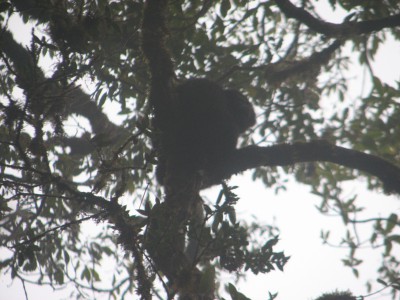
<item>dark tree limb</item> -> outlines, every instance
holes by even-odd
[[[315,52],[308,57],[298,60],[290,61],[285,58],[277,62],[259,66],[234,66],[221,76],[218,80],[219,82],[230,76],[235,72],[240,71],[250,71],[258,70],[264,71],[265,77],[269,84],[277,84],[294,77],[299,77],[303,74],[316,70],[317,72],[324,65],[328,63],[334,52],[340,48],[343,44],[342,40],[337,40],[321,51]]]
[[[400,168],[392,163],[377,156],[333,145],[326,141],[322,140],[307,142],[299,142],[291,144],[281,144],[268,147],[263,147],[251,146],[236,150],[235,154],[229,157],[218,166],[211,170],[209,179],[205,186],[216,184],[222,180],[228,178],[234,174],[242,172],[246,170],[262,166],[286,166],[304,162],[329,162],[365,172],[378,178],[383,183],[386,193],[394,192],[400,195]]]
[[[143,28],[142,41],[142,47],[144,54],[147,59],[151,76],[151,81],[149,97],[149,101],[154,111],[155,124],[158,129],[166,129],[169,125],[171,121],[170,114],[172,81],[174,77],[174,72],[173,65],[170,54],[166,47],[166,40],[169,35],[167,27],[166,13],[168,1],[164,0],[150,0],[146,2],[144,11],[142,27]]]
[[[45,3],[35,0],[11,0],[10,2],[14,5],[16,9],[18,9],[21,14],[25,16],[28,16],[37,20],[41,23],[44,23],[49,21],[53,14],[55,10],[51,8],[51,3],[46,1]]]
[[[390,16],[380,19],[356,22],[351,21],[338,24],[328,22],[318,19],[302,8],[296,6],[288,0],[275,0],[275,2],[280,9],[286,16],[286,17],[295,19],[304,24],[314,31],[328,36],[343,37],[372,33],[372,32],[381,30],[385,28],[391,28],[400,26],[400,14]]]
[[[341,47],[342,41],[336,40],[330,45],[326,48],[321,51],[313,53],[310,57],[301,60],[292,62],[285,62],[285,61],[274,63],[268,64],[265,68],[265,75],[268,82],[272,84],[282,82],[292,77],[297,76],[315,69],[319,70],[321,66],[328,63],[332,55],[335,51]]]

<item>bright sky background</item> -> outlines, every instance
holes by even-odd
[[[286,300],[297,299],[307,300],[314,299],[323,293],[335,290],[350,290],[356,295],[367,295],[364,283],[367,278],[374,282],[377,274],[376,270],[380,260],[379,254],[368,250],[358,252],[363,254],[364,263],[360,269],[361,279],[356,279],[349,268],[344,268],[340,260],[347,254],[347,249],[338,249],[323,245],[319,237],[321,229],[330,230],[333,238],[337,232],[336,240],[338,244],[344,231],[344,226],[339,218],[331,218],[323,216],[314,207],[320,203],[320,199],[312,195],[309,187],[289,181],[286,192],[282,192],[277,195],[271,190],[266,188],[259,182],[252,182],[248,173],[233,178],[229,184],[240,186],[236,191],[241,198],[238,204],[238,220],[242,216],[249,220],[253,214],[263,223],[277,225],[281,231],[278,247],[291,257],[285,268],[284,272],[277,271],[266,275],[248,276],[246,281],[239,285],[240,291],[253,300],[268,299],[268,292],[274,293],[279,292],[278,299]],[[358,194],[357,201],[367,208],[366,216],[388,216],[391,212],[400,213],[399,198],[394,196],[386,196],[379,192],[367,192],[364,182],[360,180],[346,186],[348,195]],[[391,84],[400,79],[400,43],[388,42],[380,52],[373,65],[374,69],[378,75]],[[25,299],[21,283],[17,281],[11,285],[11,278],[2,274],[0,278],[0,300],[21,300]],[[29,300],[56,299],[70,299],[68,290],[54,293],[49,287],[37,287],[33,285],[27,285]],[[361,92],[362,70],[351,70],[348,77],[353,78],[352,91],[346,96],[352,99],[358,97]],[[28,42],[30,37],[30,32],[22,29],[18,23],[12,23],[10,27],[15,30],[17,40]],[[203,193],[210,199],[215,199],[217,189]],[[378,299],[391,299],[381,294],[367,298],[371,300]],[[368,237],[370,227],[367,224],[364,237]],[[334,18],[330,17],[330,21],[340,22],[343,18]],[[375,291],[382,287],[378,284],[374,284]],[[325,17],[325,10],[320,10],[321,17]]]

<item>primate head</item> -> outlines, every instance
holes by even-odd
[[[255,113],[253,107],[246,97],[241,93],[237,90],[233,89],[224,90],[226,101],[228,107],[231,111],[232,115],[235,117],[236,123],[239,129],[239,133],[243,133],[248,129],[255,124]]]
[[[209,167],[236,150],[238,136],[255,124],[255,115],[253,107],[245,96],[237,90],[231,89],[225,89],[216,83],[207,79],[190,79],[175,88],[173,97],[172,108],[173,112],[171,116],[173,123],[169,132],[163,133],[157,176],[158,181],[163,184],[166,170],[181,170],[189,172],[203,171],[207,172]]]

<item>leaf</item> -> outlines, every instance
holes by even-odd
[[[392,213],[389,217],[387,221],[387,224],[385,232],[388,233],[390,233],[397,224],[398,218],[397,214]]]
[[[92,270],[92,274],[94,281],[98,282],[100,281],[100,277],[97,271],[93,269]]]
[[[107,93],[103,93],[99,100],[99,105],[101,108],[104,104],[107,98]]]
[[[64,283],[64,274],[61,270],[57,270],[54,274],[54,278],[57,283],[62,284]]]
[[[113,249],[109,249],[111,248],[106,246],[102,248],[102,252],[109,256],[113,255],[114,253],[115,252],[111,250]]]
[[[4,3],[0,3],[0,13],[4,12],[10,8],[11,6],[11,4],[7,2],[2,2]]]
[[[279,236],[277,236],[274,238],[269,240],[263,245],[262,249],[264,250],[271,249],[277,244],[279,240]]]
[[[23,265],[25,258],[24,254],[21,252],[19,253],[18,254],[18,258],[17,256],[18,262],[18,266],[21,267]]]
[[[378,278],[377,281],[379,283],[385,286],[388,286],[388,284],[384,281],[383,280]]]
[[[236,296],[237,292],[236,288],[233,284],[229,283],[228,286],[228,291],[232,298],[232,299]]]
[[[90,270],[86,267],[85,267],[81,274],[81,278],[82,280],[85,279],[89,282],[90,282],[91,276]]]
[[[396,242],[394,243],[400,244],[400,235],[390,235],[392,236],[389,236],[386,238],[392,242]]]
[[[204,209],[207,216],[208,216],[212,214],[212,210],[208,205],[204,204]]]
[[[359,276],[359,271],[357,269],[353,268],[352,267],[352,271],[355,277],[358,278]]]
[[[392,243],[390,238],[386,238],[384,241],[385,249],[385,256],[391,255],[390,254],[390,253],[392,249]]]
[[[281,263],[277,262],[276,265],[278,269],[282,272],[284,271],[283,266]]]
[[[70,257],[68,252],[64,250],[63,253],[64,251],[63,255],[64,253],[64,260],[66,264],[68,264],[70,260]]]
[[[271,300],[275,299],[278,295],[278,293],[271,294],[269,291],[269,300]]]
[[[218,197],[216,201],[216,205],[218,205],[221,201],[224,194],[224,192],[222,189],[219,193]]]
[[[1,269],[6,268],[10,266],[13,260],[11,258],[9,259],[1,260],[0,263],[0,270],[3,270]]]
[[[140,214],[144,216],[148,216],[148,212],[145,210],[140,209],[136,209],[136,211]]]
[[[247,297],[243,294],[237,291],[236,287],[233,284],[229,283],[228,288],[228,290],[232,300],[251,300],[251,299]]]
[[[217,232],[219,226],[222,222],[223,221],[223,217],[222,213],[218,212],[215,216],[212,224],[212,230],[213,232]]]
[[[236,223],[236,212],[234,208],[232,207],[230,207],[228,211],[228,216],[230,221],[232,225],[235,225]]]
[[[224,0],[223,2],[222,0],[220,11],[222,16],[225,17],[226,17],[228,12],[231,7],[231,5],[230,0]]]

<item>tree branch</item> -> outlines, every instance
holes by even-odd
[[[309,57],[299,61],[289,62],[285,61],[274,63],[268,64],[265,68],[265,75],[268,82],[272,84],[282,82],[286,80],[291,77],[298,76],[313,69],[318,69],[329,61],[332,55],[335,51],[341,47],[342,43],[337,40],[332,43],[331,45],[319,52],[315,52]]]
[[[390,28],[400,26],[400,14],[398,14],[379,19],[357,22],[346,22],[339,24],[328,22],[318,19],[302,8],[295,6],[288,0],[275,0],[275,2],[282,12],[289,18],[293,18],[306,25],[314,31],[328,36],[345,37],[369,33],[381,30],[385,28]]]
[[[333,53],[342,46],[342,41],[337,40],[321,51],[315,52],[309,56],[297,61],[295,60],[291,61],[285,58],[277,62],[259,66],[234,66],[221,76],[216,82],[219,82],[226,78],[231,76],[234,72],[241,71],[251,71],[258,70],[264,71],[265,77],[269,84],[277,84],[294,77],[299,77],[303,74],[308,73],[314,70],[318,72],[321,66],[328,63]]]
[[[85,221],[92,219],[97,219],[102,215],[103,215],[107,212],[105,211],[99,211],[101,212],[79,219],[77,219],[55,227],[53,227],[35,236],[29,238],[21,242],[15,244],[12,248],[19,248],[19,247],[35,243],[35,242],[53,232],[57,231],[61,231],[71,227],[73,225],[79,224]]]
[[[194,288],[198,286],[201,275],[200,271],[190,262],[185,254],[185,240],[187,220],[191,217],[195,206],[199,200],[198,194],[200,189],[199,180],[197,174],[186,174],[181,170],[171,168],[168,172],[168,179],[164,185],[165,193],[165,201],[154,206],[151,212],[150,222],[148,229],[146,249],[158,270],[162,272],[168,279],[175,292],[179,292],[181,299],[199,299],[199,291]],[[175,121],[172,111],[172,87],[174,76],[173,64],[169,53],[166,47],[166,41],[168,34],[166,18],[168,0],[147,0],[145,6],[143,18],[143,24],[142,49],[148,61],[151,78],[149,101],[154,111],[154,125],[161,132],[160,139],[168,139],[166,132],[170,133]],[[213,290],[209,290],[206,295],[201,291],[201,299],[214,299]]]
[[[400,194],[400,168],[397,166],[377,156],[333,145],[326,141],[322,140],[307,142],[299,142],[292,144],[281,144],[268,147],[263,147],[251,146],[239,149],[214,169],[210,171],[210,178],[205,182],[204,187],[210,186],[230,177],[231,175],[262,166],[286,166],[304,162],[329,162],[365,172],[378,178],[382,181],[386,192],[390,193],[393,192]]]
[[[170,54],[166,47],[166,40],[169,34],[167,27],[166,14],[168,0],[150,0],[146,2],[144,11],[142,27],[143,28],[142,43],[142,49],[148,61],[151,77],[151,84],[150,88],[149,101],[154,110],[155,124],[158,129],[166,129],[171,121],[171,104],[171,87],[174,76],[174,72],[173,65]]]

